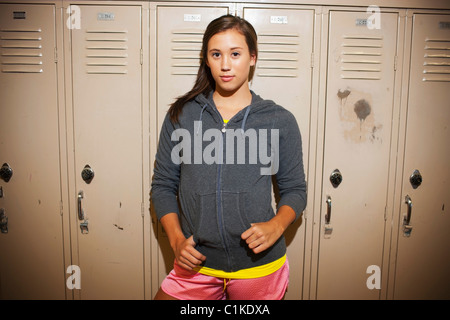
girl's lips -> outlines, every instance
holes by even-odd
[[[221,81],[227,82],[231,81],[234,77],[235,76],[221,76],[219,77],[223,80]]]

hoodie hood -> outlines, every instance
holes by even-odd
[[[258,95],[251,91],[252,97],[251,104],[241,110],[228,121],[231,122],[237,123],[241,122],[241,130],[245,131],[245,126],[248,118],[251,113],[257,112],[267,107],[275,105],[274,101],[268,100],[264,100]],[[204,110],[210,113],[217,123],[223,123],[223,120],[217,108],[213,99],[213,91],[210,91],[207,95],[201,94],[197,96],[194,100],[200,107],[199,116],[199,121],[202,121],[203,114]]]

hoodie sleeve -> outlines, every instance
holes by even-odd
[[[151,188],[151,202],[159,220],[165,215],[173,212],[179,214],[179,211],[177,199],[178,189],[180,178],[180,165],[173,162],[171,158],[171,153],[175,143],[170,139],[175,128],[168,115],[167,114],[161,129],[159,142],[155,160],[154,173]]]
[[[278,125],[274,126],[279,129],[279,168],[276,174],[276,179],[279,191],[280,197],[278,204],[278,208],[284,205],[290,206],[296,212],[296,220],[299,218],[306,206],[307,199],[305,178],[303,162],[302,143],[300,131],[296,119],[289,111],[282,109],[282,115],[276,117]]]

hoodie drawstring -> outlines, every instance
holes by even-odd
[[[241,133],[244,134],[245,130],[245,126],[251,107],[252,106],[248,106],[245,112],[242,123],[241,128]],[[199,123],[198,127],[197,128],[196,134],[198,135],[200,127],[200,123],[202,120],[203,113],[205,109],[208,105],[207,102],[202,108],[200,112]]]
[[[244,115],[241,127],[241,131],[243,135],[245,130],[245,125],[251,108],[251,106],[248,106]]]
[[[208,105],[207,102],[202,108],[201,113],[200,111],[199,123],[196,133],[196,135],[198,135],[200,127],[200,122],[201,124],[203,112]]]

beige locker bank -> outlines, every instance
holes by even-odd
[[[137,299],[144,298],[143,213],[144,202],[143,183],[142,70],[141,56],[142,52],[142,6],[130,4],[125,6],[80,4],[81,26],[70,30],[72,69],[73,146],[74,152],[75,192],[77,196],[77,235],[78,265],[81,270],[91,270],[82,273],[81,284],[81,298],[91,299],[96,297]]]
[[[308,188],[308,204],[301,219],[286,231],[291,280],[285,299],[450,299],[450,262],[449,209],[450,151],[449,146],[450,4],[446,0],[378,1],[325,0],[227,1],[34,1],[0,0],[0,299],[152,299],[173,264],[173,254],[166,236],[150,207],[149,192],[160,127],[170,103],[192,87],[198,68],[202,35],[209,21],[224,14],[240,15],[250,21],[258,34],[259,58],[251,89],[266,99],[272,99],[295,114],[302,134],[304,162]]]
[[[0,201],[1,232],[0,247],[0,297],[7,299],[60,299],[65,297],[64,278],[65,278],[64,259],[63,222],[67,221],[62,214],[63,196],[62,192],[60,146],[60,107],[59,90],[62,83],[59,73],[59,67],[54,60],[54,50],[57,45],[55,13],[55,5],[16,5],[0,4],[1,73],[0,78],[0,156],[1,160]]]

